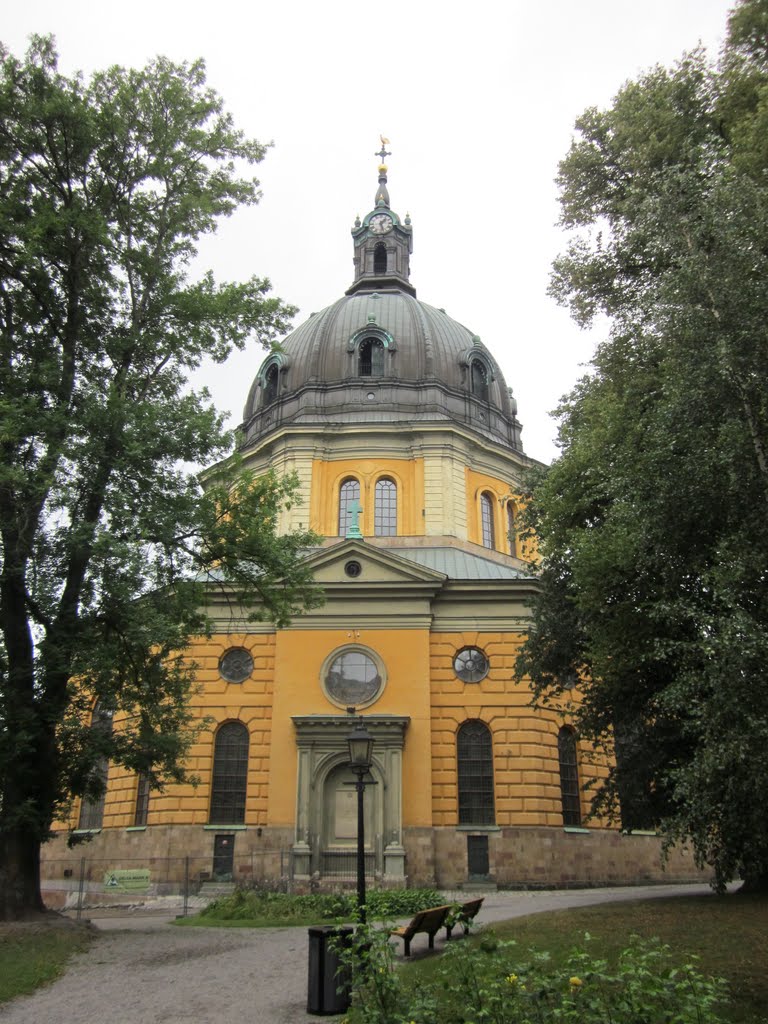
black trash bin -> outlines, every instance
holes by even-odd
[[[351,1002],[351,980],[348,968],[342,968],[338,952],[340,945],[346,948],[351,945],[354,932],[352,927],[316,926],[308,929],[309,943],[307,1013],[326,1015],[345,1013]]]

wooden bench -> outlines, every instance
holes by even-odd
[[[404,940],[404,953],[406,957],[410,956],[410,946],[412,938],[419,933],[426,933],[429,938],[429,949],[434,949],[434,938],[439,929],[445,925],[446,918],[455,909],[450,905],[446,905],[421,911],[414,916],[410,923],[405,926],[393,930],[389,933]]]
[[[480,897],[466,902],[460,906],[451,919],[446,925],[446,939],[450,939],[453,928],[459,925],[463,926],[463,931],[465,935],[468,933],[471,921],[476,917],[484,901],[484,897]]]

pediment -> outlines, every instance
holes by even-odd
[[[371,546],[360,540],[346,540],[330,547],[324,548],[309,557],[308,562],[316,582],[323,586],[345,584],[354,585],[383,584],[407,586],[408,584],[441,586],[447,577],[443,573],[415,563],[394,553],[390,550]],[[355,574],[357,565],[360,571]]]

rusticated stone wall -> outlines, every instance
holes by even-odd
[[[600,829],[573,831],[560,828],[503,828],[488,832],[490,877],[500,888],[567,888],[663,883],[708,882],[711,873],[697,869],[690,851],[678,848],[671,851],[667,861],[662,861],[660,837],[647,834],[624,834],[616,830]],[[435,885],[447,889],[461,888],[467,881],[467,832],[450,828],[434,829]],[[405,868],[411,878],[410,857]],[[406,849],[410,852],[406,836]]]

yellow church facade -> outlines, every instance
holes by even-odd
[[[587,818],[588,798],[581,786],[602,769],[562,715],[532,707],[530,689],[514,679],[515,658],[525,635],[536,580],[517,529],[523,480],[532,463],[523,451],[516,403],[489,348],[443,311],[418,300],[409,276],[413,226],[391,209],[383,164],[371,212],[352,227],[354,281],[344,296],[297,328],[265,359],[247,396],[239,448],[247,468],[297,476],[301,501],[283,512],[279,529],[310,528],[321,540],[306,556],[326,601],[282,629],[248,620],[248,611],[212,593],[209,610],[216,629],[187,652],[196,667],[195,711],[202,723],[187,764],[196,784],[170,785],[162,792],[149,792],[143,779],[110,766],[104,801],[77,808],[48,852],[44,875],[53,880],[67,862],[64,833],[89,841],[70,855],[73,865],[82,854],[114,866],[190,857],[197,877],[272,882],[289,874],[296,884],[333,885],[349,876],[356,839],[356,800],[345,739],[360,714],[374,740],[371,778],[365,794],[367,868],[371,879],[385,885],[540,886],[617,884],[698,877],[688,857],[677,853],[662,870],[657,836],[627,834]]]

